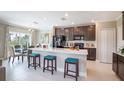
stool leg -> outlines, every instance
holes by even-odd
[[[51,60],[52,68],[52,76],[53,74],[53,69],[54,71],[53,66],[53,60]]]
[[[55,58],[55,71],[57,71],[57,63]]]
[[[43,65],[43,73],[45,70],[45,60],[44,58]]]
[[[24,58],[22,54],[22,63],[24,59]]]
[[[28,69],[30,66],[30,57],[28,55]]]
[[[49,60],[47,60],[47,69],[49,69]]]
[[[36,71],[36,57],[33,57],[33,62],[34,68]]]
[[[78,77],[79,75],[79,63],[78,61],[77,65]]]
[[[39,67],[41,67],[40,60],[40,55],[39,58]]]
[[[76,80],[77,82],[78,72],[78,63],[76,63]]]
[[[65,61],[64,68],[64,79],[66,75],[66,63]]]
[[[67,62],[67,75],[68,73],[69,64]]]

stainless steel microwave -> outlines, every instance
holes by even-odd
[[[74,40],[84,40],[84,36],[82,35],[74,35]]]

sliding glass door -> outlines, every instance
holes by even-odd
[[[31,35],[26,33],[14,32],[9,32],[9,45],[13,46],[17,45],[21,45],[21,47],[27,48],[30,44],[31,46]]]

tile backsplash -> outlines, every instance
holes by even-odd
[[[79,40],[75,41],[66,41],[66,47],[73,47],[74,45],[74,43],[84,43],[84,48],[96,48],[96,41],[80,41],[82,40],[78,41]]]

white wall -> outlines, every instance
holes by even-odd
[[[28,29],[29,28],[25,28],[17,26],[10,26],[8,27],[9,31],[14,32],[26,33],[31,34],[30,30],[29,32]]]
[[[7,25],[0,24],[0,58],[4,58],[5,54],[5,47],[6,37]]]
[[[38,32],[39,31],[35,30],[31,32],[31,40],[32,38],[31,44],[35,46],[38,42],[37,34]]]

